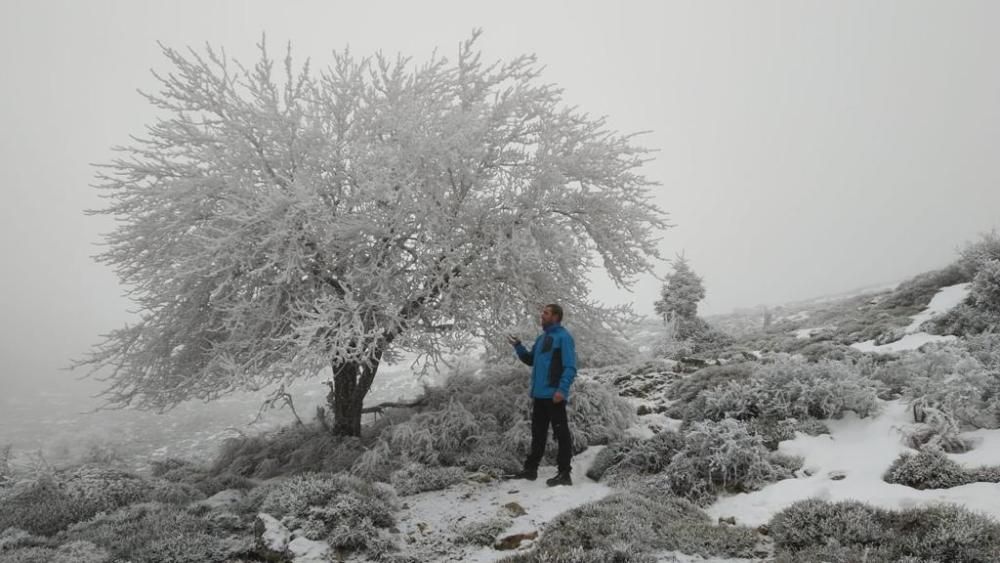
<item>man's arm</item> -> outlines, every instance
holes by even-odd
[[[533,348],[531,351],[527,350],[519,339],[509,334],[508,340],[512,345],[516,354],[520,361],[529,366],[533,366]]]

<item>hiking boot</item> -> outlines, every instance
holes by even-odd
[[[509,478],[514,479],[522,479],[530,481],[535,481],[537,478],[537,469],[526,469],[514,474]]]
[[[572,481],[571,477],[570,472],[559,471],[556,476],[547,480],[546,483],[549,486],[572,485]]]

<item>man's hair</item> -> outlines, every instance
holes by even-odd
[[[558,304],[549,304],[544,307],[547,308],[554,314],[558,317],[560,322],[563,320],[563,308]]]

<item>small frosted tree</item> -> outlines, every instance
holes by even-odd
[[[676,327],[678,323],[695,319],[697,315],[697,305],[705,296],[705,291],[702,279],[690,267],[687,260],[683,255],[679,255],[676,259],[672,261],[673,272],[668,275],[662,287],[660,300],[654,303],[656,313],[662,317],[669,326]]]
[[[140,310],[139,321],[111,333],[81,362],[108,379],[106,396],[110,405],[165,409],[190,398],[213,399],[231,391],[276,386],[332,369],[330,400],[336,433],[360,435],[363,402],[382,363],[405,351],[430,360],[473,336],[499,342],[501,333],[549,301],[563,302],[577,322],[592,329],[623,314],[588,298],[588,271],[601,265],[618,285],[628,286],[637,274],[650,270],[656,258],[656,233],[665,226],[665,215],[650,202],[650,183],[639,171],[650,152],[605,127],[604,121],[563,106],[559,89],[539,81],[539,70],[533,56],[485,65],[474,47],[475,36],[461,45],[455,62],[436,56],[417,66],[405,58],[358,58],[337,52],[331,67],[318,73],[293,67],[289,49],[278,79],[263,43],[259,60],[249,69],[208,47],[205,52],[162,50],[174,69],[160,78],[161,92],[145,95],[163,115],[99,176],[109,206],[91,213],[109,214],[119,222],[99,260],[115,268]]]

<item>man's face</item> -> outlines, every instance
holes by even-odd
[[[558,318],[552,311],[549,307],[544,307],[541,312],[540,316],[540,320],[542,327],[549,326],[558,322]]]

